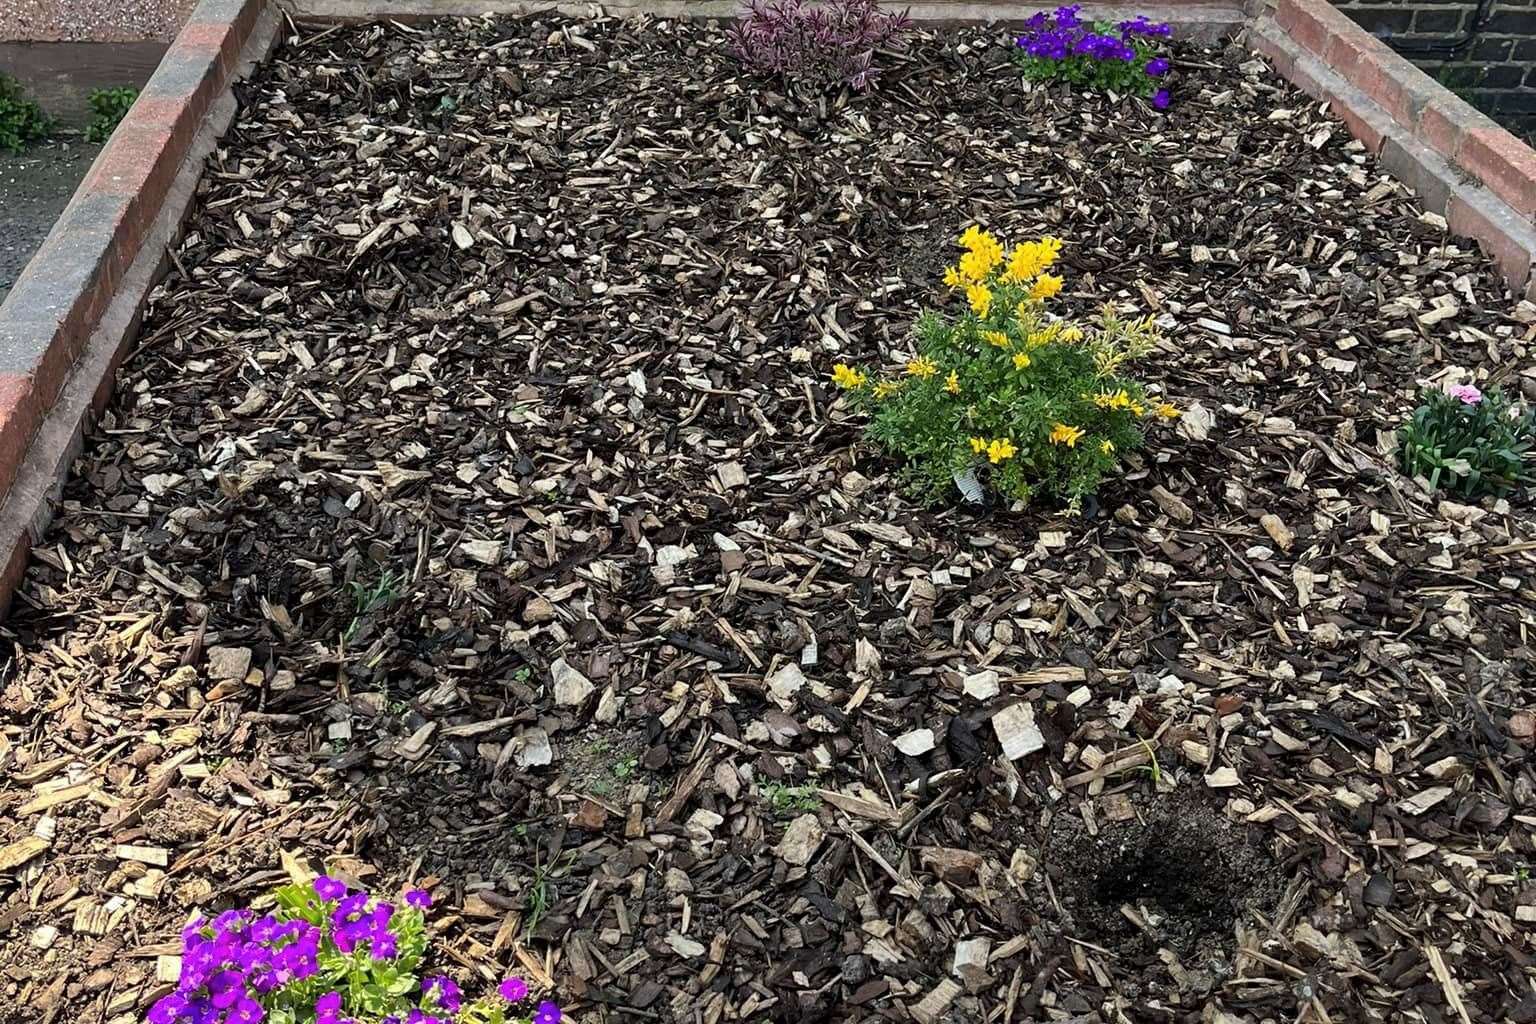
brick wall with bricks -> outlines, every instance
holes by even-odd
[[[1426,71],[1439,82],[1529,141],[1536,136],[1536,0],[1334,0],[1335,6]]]

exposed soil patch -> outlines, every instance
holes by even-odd
[[[1022,88],[997,29],[923,36],[870,96],[812,102],[740,75],[709,26],[536,18],[329,29],[290,40],[249,87],[117,392],[19,593],[0,690],[0,848],[56,821],[58,840],[0,883],[0,1019],[109,1020],[151,992],[87,985],[97,942],[129,934],[138,966],[174,937],[189,904],[237,900],[301,864],[338,870],[388,891],[410,879],[434,886],[452,973],[536,968],[585,1021],[1458,1020],[1518,1019],[1531,978],[1531,838],[1536,526],[1522,503],[1444,503],[1392,469],[1392,433],[1423,381],[1474,375],[1531,393],[1535,307],[1510,300],[1486,259],[1447,234],[1322,111],[1241,49],[1178,48],[1174,108]],[[1147,364],[1153,385],[1190,412],[1127,467],[1090,516],[914,506],[826,381],[834,361],[899,365],[917,312],[942,301],[940,245],[977,220],[1012,238],[1063,236],[1064,309],[1157,316],[1169,340]],[[1056,901],[1033,862],[1067,821],[1089,819],[1149,843],[1111,848]],[[1126,803],[1156,817],[1150,757],[1204,817],[1124,827]],[[153,894],[117,871],[119,844],[164,847],[167,887]],[[1286,886],[1271,916],[1244,904],[1221,872],[1261,889],[1271,859]],[[79,910],[123,897],[121,927],[101,937],[72,927]],[[1039,739],[1005,755],[996,726],[1029,708]],[[1167,930],[1111,933],[1119,905],[1139,905]],[[633,775],[603,779],[617,737],[635,737]],[[97,788],[43,811],[30,802],[83,778]],[[551,745],[547,765],[529,759],[535,729]]]
[[[11,287],[66,205],[100,149],[97,145],[75,142],[49,142],[28,149],[19,156],[0,151],[0,301],[4,300]]]
[[[1091,835],[1082,819],[1069,813],[1056,818],[1046,847],[1044,865],[1064,906],[1071,912],[1076,937],[1126,953],[1129,947],[1144,946],[1148,952],[1167,946],[1182,958],[1198,957],[1203,964],[1215,959],[1232,962],[1235,951],[1234,925],[1250,907],[1272,916],[1272,906],[1284,884],[1281,867],[1261,848],[1262,833],[1231,821],[1216,802],[1185,790],[1166,796],[1140,796],[1126,808],[1135,815],[1127,821],[1101,823],[1098,835]]]

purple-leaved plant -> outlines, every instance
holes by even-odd
[[[912,27],[906,12],[896,13],[883,10],[876,0],[829,0],[815,5],[802,0],[751,0],[729,33],[730,50],[742,63],[755,72],[782,76],[788,83],[807,83],[820,89],[845,84],[861,92],[872,87],[879,71],[875,63],[875,53]]]

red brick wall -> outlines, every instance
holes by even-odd
[[[1536,0],[1332,0],[1356,22],[1412,60],[1443,85],[1522,135],[1536,135]]]

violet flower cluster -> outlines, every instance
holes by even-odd
[[[426,950],[424,912],[431,907],[431,894],[419,889],[405,893],[403,908],[351,890],[340,880],[321,876],[310,887],[286,886],[276,891],[277,910],[259,916],[252,909],[232,909],[211,920],[198,916],[183,931],[182,965],[175,990],[159,998],[148,1011],[147,1024],[465,1024],[560,1024],[561,1010],[552,1002],[542,1002],[530,1016],[512,1015],[511,1007],[529,997],[528,985],[519,978],[506,978],[493,996],[467,1003],[457,982],[446,976],[428,977],[417,984],[414,973]]]
[[[845,84],[860,92],[872,87],[880,71],[874,62],[876,53],[912,27],[907,14],[884,11],[876,0],[828,0],[816,6],[804,0],[751,0],[729,33],[729,50],[753,72],[782,76],[789,83],[806,83],[818,89]]]
[[[1153,22],[1143,14],[1117,24],[1084,21],[1080,16],[1081,4],[1059,7],[1053,13],[1039,12],[1025,22],[1025,31],[1016,38],[1017,58],[1027,78],[1036,81],[1066,80],[1075,84],[1151,96],[1153,105],[1162,110],[1170,106],[1171,92],[1161,83],[1170,69],[1169,59],[1156,53],[1158,42],[1172,36],[1171,25]]]

